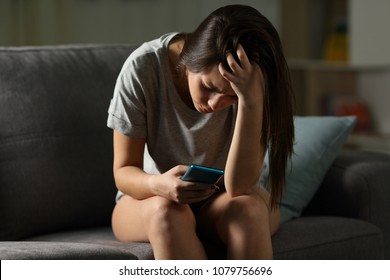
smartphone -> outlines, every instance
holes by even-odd
[[[207,167],[194,164],[191,164],[189,168],[186,172],[182,177],[181,179],[184,181],[188,181],[201,183],[212,184],[216,184],[220,179],[223,176],[224,172],[223,170],[214,168]]]

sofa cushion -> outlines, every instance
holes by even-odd
[[[390,154],[351,150],[343,150],[333,163],[316,194],[304,211],[301,215],[320,216],[327,215],[351,217],[367,221],[379,227],[384,235],[385,259],[390,259],[390,162]]]
[[[324,216],[302,217],[283,224],[272,239],[275,259],[350,259],[352,255],[360,259],[383,259],[383,237],[381,231],[375,226],[364,221],[348,218]],[[61,251],[55,256],[61,258],[74,253],[74,244],[79,243],[85,250],[101,247],[101,251],[94,252],[93,258],[102,259],[115,249],[118,249],[118,258],[127,256],[121,254],[130,253],[139,259],[153,259],[153,252],[149,243],[123,243],[116,240],[110,227],[88,229],[43,235],[26,239],[26,241],[42,242],[33,246],[28,243],[23,243],[33,249],[42,246],[43,250],[48,242],[62,244]],[[215,259],[225,259],[227,250],[222,246],[205,240],[209,257]],[[21,250],[22,245],[18,245],[21,258],[38,258],[44,256],[45,252],[36,257],[32,254],[24,255],[27,249]],[[17,252],[13,251],[13,256],[17,259]],[[66,251],[66,244],[70,245],[70,249]],[[88,244],[96,246],[88,248]],[[79,258],[86,255],[80,255]]]
[[[3,260],[10,260],[14,259],[19,260],[95,260],[104,260],[123,259],[125,260],[138,259],[127,250],[123,250],[119,248],[112,247],[99,244],[82,243],[60,242],[22,241],[7,241],[5,242],[0,242],[0,253]]]
[[[295,139],[294,152],[288,163],[286,174],[286,187],[281,202],[281,217],[282,223],[300,216],[302,211],[306,207],[313,197],[318,189],[329,168],[343,146],[356,121],[356,117],[302,117],[296,116],[294,120],[295,130]],[[269,172],[268,153],[265,158],[264,166],[261,177],[262,184],[266,185]]]
[[[281,226],[272,239],[275,259],[350,259],[352,255],[357,259],[383,259],[383,237],[381,231],[375,226],[366,222],[349,218],[318,216],[316,217],[303,217],[287,222]],[[123,243],[115,240],[111,228],[105,227],[56,233],[38,236],[17,242],[0,242],[0,255],[2,259],[126,259],[136,258],[147,260],[153,259],[153,252],[149,243]],[[226,255],[226,248],[213,242],[208,242],[206,248],[210,258],[215,259],[224,259]]]
[[[117,241],[113,235],[111,227],[103,227],[99,228],[95,228],[61,232],[37,236],[25,239],[24,241],[56,242],[68,242],[71,244],[77,243],[84,244],[89,244],[102,245],[103,247],[116,248],[121,252],[128,252],[135,256],[136,258],[144,260],[150,260],[154,258],[153,251],[150,243],[137,242],[129,243],[125,243]]]
[[[379,228],[374,225],[367,222],[355,219],[338,217],[324,216],[318,216],[314,217],[301,217],[285,223],[279,229],[272,239],[275,259],[296,259],[309,260],[307,259],[321,260],[360,259],[364,260],[375,259],[384,259],[384,254],[383,235]]]
[[[128,46],[100,46],[85,45],[81,46],[29,47],[0,48],[0,240],[15,240],[30,236],[48,232],[98,226],[109,225],[116,191],[112,174],[112,131],[106,128],[107,109],[110,101],[117,76],[124,62],[133,48]]]

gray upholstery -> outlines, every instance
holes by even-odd
[[[106,127],[107,111],[117,76],[123,63],[134,47],[122,45],[80,45],[70,46],[11,48],[0,48],[0,259],[153,259],[153,253],[149,243],[135,243],[127,244],[116,241],[110,229],[110,222],[116,190],[112,174],[112,131]],[[276,259],[390,259],[390,156],[379,154],[354,151],[343,151],[334,162],[317,194],[305,211],[302,217],[284,224],[273,238],[274,254]],[[225,247],[204,240],[211,258],[225,258]]]
[[[277,259],[380,259],[384,258],[383,235],[379,228],[371,224],[355,219],[350,219],[338,217],[319,216],[304,217],[288,222],[282,226],[273,239],[274,249],[274,258]]]
[[[114,205],[115,189],[112,174],[112,157],[111,132],[106,127],[107,110],[116,77],[124,60],[130,52],[129,47],[86,47],[26,48],[0,49],[0,219],[1,223],[0,240],[12,240],[53,231],[108,225],[110,221],[110,212]]]
[[[137,259],[134,255],[129,252],[120,248],[115,248],[101,244],[80,243],[64,242],[58,242],[44,241],[40,242],[22,241],[10,241],[6,242],[0,242],[1,255],[2,259],[23,259],[30,260],[34,259],[39,260],[43,259],[48,260],[56,259],[67,260],[83,260],[87,259],[94,260],[102,260],[106,259],[110,260],[115,259],[122,259],[126,260],[133,259]]]

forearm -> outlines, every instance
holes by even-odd
[[[119,190],[124,193],[134,198],[139,200],[148,198],[156,195],[154,188],[154,182],[153,178],[158,175],[149,174],[144,172],[141,168],[134,166],[125,166],[118,169],[114,171],[114,176],[116,185]]]
[[[249,193],[258,180],[261,172],[265,152],[265,148],[261,143],[262,121],[262,106],[256,106],[260,103],[247,103],[239,101],[238,110],[234,134],[230,148],[225,169],[225,186],[227,191],[231,196],[235,196]]]
[[[259,178],[263,163],[264,158],[265,148],[262,144],[263,102],[265,93],[265,82],[263,74],[258,64],[250,62],[242,46],[239,44],[236,53],[240,63],[239,65],[231,53],[228,53],[226,58],[231,71],[226,70],[221,63],[218,67],[221,74],[230,84],[238,99],[238,110],[233,137],[229,152],[225,169],[225,186],[228,193],[232,196],[236,196],[250,193],[255,185]]]
[[[172,201],[183,204],[186,204],[200,201],[209,198],[214,192],[214,188],[208,184],[203,184],[191,182],[186,182],[180,179],[184,174],[189,166],[179,165],[162,174],[154,175],[145,173],[141,168],[134,166],[126,166],[115,170],[114,173],[115,178],[118,189],[124,193],[138,200],[146,199],[153,196],[160,196]]]

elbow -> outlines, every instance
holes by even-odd
[[[242,180],[244,181],[231,182],[227,181],[225,184],[226,193],[232,198],[245,195],[249,195],[253,193],[254,189],[256,186],[257,181],[253,182],[254,181],[246,181]]]
[[[256,168],[256,170],[238,170],[236,169],[232,172],[226,168],[224,180],[225,188],[228,195],[233,198],[239,196],[252,194],[258,184],[261,174],[260,169]]]
[[[253,194],[253,188],[249,188],[251,189],[243,190],[237,190],[233,189],[233,190],[226,189],[226,193],[228,194],[230,198],[234,198],[236,197],[250,195],[252,192]]]
[[[229,196],[231,198],[239,197],[240,196],[247,195],[250,193],[243,192],[241,191],[229,190],[227,188],[226,192]]]

